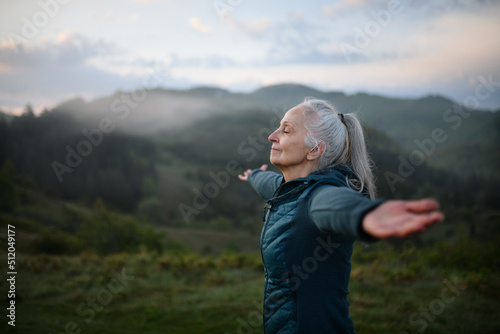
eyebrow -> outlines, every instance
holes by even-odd
[[[294,124],[288,121],[283,121],[281,125],[283,126],[284,125],[291,125],[293,128]]]

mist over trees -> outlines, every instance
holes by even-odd
[[[453,114],[454,103],[441,97],[429,97],[418,100],[401,100],[363,94],[349,96],[338,92],[324,93],[299,85],[281,85],[265,88],[249,94],[234,94],[217,88],[200,88],[187,91],[148,91],[145,99],[125,110],[121,100],[122,92],[87,103],[82,100],[68,101],[36,117],[29,105],[21,116],[10,118],[0,117],[0,164],[20,174],[24,183],[40,189],[49,195],[92,205],[96,199],[102,199],[110,208],[136,215],[148,223],[166,226],[187,226],[179,206],[192,208],[190,217],[195,225],[222,228],[238,227],[254,232],[258,230],[254,223],[259,216],[261,203],[233,174],[228,181],[214,177],[228,170],[228,163],[233,161],[234,171],[255,168],[268,161],[270,145],[267,140],[269,133],[279,122],[280,115],[307,96],[329,99],[343,112],[357,111],[365,127],[368,147],[375,164],[379,196],[386,198],[435,197],[449,210],[475,210],[496,209],[499,198],[498,145],[500,123],[498,113],[474,111]],[[204,196],[205,186],[218,183],[217,196]],[[2,188],[9,193],[13,180],[4,176]]]

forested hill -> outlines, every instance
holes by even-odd
[[[198,225],[217,227],[236,227],[252,230],[256,228],[255,217],[259,217],[262,203],[245,184],[236,179],[236,172],[268,163],[270,145],[266,138],[284,112],[307,96],[329,99],[343,112],[358,111],[366,127],[367,141],[376,166],[380,196],[387,198],[412,198],[426,196],[438,198],[448,209],[459,208],[472,214],[478,210],[496,209],[500,200],[498,174],[498,113],[464,110],[463,114],[447,112],[454,109],[454,102],[434,96],[417,100],[400,100],[362,94],[348,96],[339,92],[324,93],[305,87],[291,84],[264,88],[250,94],[234,94],[220,89],[201,88],[184,91],[159,90],[143,92],[140,99],[131,92],[122,92],[93,101],[71,100],[36,117],[29,109],[23,116],[0,120],[0,166],[4,166],[0,178],[5,207],[14,209],[16,201],[7,200],[14,195],[11,175],[17,175],[16,182],[42,189],[46,194],[90,204],[100,197],[111,208],[141,216],[149,223],[175,226]]]
[[[500,113],[477,110],[472,111],[448,99],[438,96],[429,96],[418,99],[397,99],[361,93],[352,95],[347,95],[341,92],[322,92],[306,86],[290,84],[282,84],[263,88],[248,94],[232,93],[219,88],[201,87],[188,90],[175,90],[157,89],[148,91],[140,90],[133,92],[117,92],[113,95],[86,102],[81,99],[70,100],[62,103],[52,111],[72,114],[80,123],[80,127],[89,129],[98,126],[98,122],[103,119],[111,119],[114,133],[123,132],[140,136],[155,134],[162,131],[182,128],[197,120],[202,120],[215,115],[225,115],[236,116],[240,114],[260,111],[272,114],[282,113],[302,101],[304,97],[311,96],[332,101],[341,112],[356,112],[361,118],[364,124],[385,133],[409,152],[416,150],[424,153],[426,162],[463,175],[477,174],[489,177],[497,177],[500,164]]]

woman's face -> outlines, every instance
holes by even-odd
[[[282,170],[296,167],[300,168],[311,161],[308,158],[308,152],[312,149],[305,146],[305,138],[307,134],[307,131],[304,125],[304,113],[302,107],[296,106],[288,111],[281,120],[280,127],[267,138],[272,142],[270,157],[271,163]]]

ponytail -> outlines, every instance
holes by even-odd
[[[357,181],[358,185],[354,185],[354,188],[361,192],[365,187],[368,192],[370,198],[376,198],[376,188],[372,171],[373,164],[367,152],[363,129],[359,120],[354,113],[344,114],[344,119],[346,126],[348,135],[349,147],[349,151],[348,153],[349,159],[348,163],[359,180],[353,180]]]
[[[321,142],[325,142],[325,149],[319,159],[318,165],[318,169],[328,169],[343,164],[349,165],[353,171],[356,177],[347,179],[348,186],[359,192],[367,192],[371,199],[376,198],[376,192],[373,173],[372,172],[372,163],[367,152],[362,126],[356,115],[352,113],[344,114],[338,113],[336,109],[329,102],[312,98],[307,98],[300,104],[304,109],[306,121],[305,125],[308,132],[305,139],[305,145],[308,147],[314,147]]]

